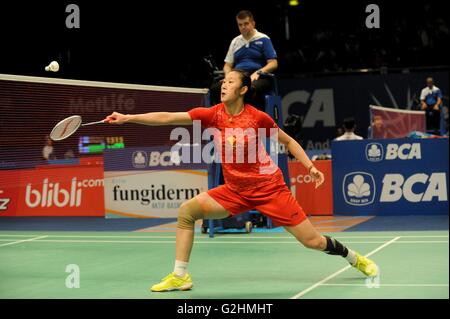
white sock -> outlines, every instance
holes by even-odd
[[[185,276],[187,272],[188,262],[185,262],[177,260],[176,259],[174,269],[173,273],[174,272],[176,276],[181,277],[181,278]]]
[[[348,248],[348,253],[346,257],[345,258],[351,265],[355,265],[356,263],[356,253],[353,251],[349,249]]]

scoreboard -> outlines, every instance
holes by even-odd
[[[80,136],[79,141],[78,148],[79,154],[99,154],[103,153],[104,149],[121,149],[125,148],[124,137],[122,136],[105,137],[101,136]]]

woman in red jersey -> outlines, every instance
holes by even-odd
[[[349,249],[333,238],[319,233],[312,225],[284,182],[282,172],[266,152],[257,134],[243,135],[238,132],[258,132],[262,129],[266,129],[266,137],[275,131],[278,141],[286,146],[287,150],[307,168],[317,188],[324,182],[324,175],[316,169],[300,145],[276,125],[272,118],[265,113],[243,102],[251,87],[251,80],[248,74],[240,70],[233,70],[226,75],[221,88],[221,103],[209,108],[199,107],[186,112],[153,112],[144,114],[126,115],[115,112],[105,118],[105,122],[113,124],[134,123],[149,125],[188,125],[199,119],[203,127],[215,129],[214,140],[217,150],[221,151],[222,167],[225,183],[198,195],[182,204],[179,210],[176,237],[176,257],[174,270],[159,283],[150,287],[152,291],[188,290],[192,288],[192,280],[187,271],[188,264],[193,244],[195,221],[199,219],[221,219],[254,209],[271,218],[275,225],[282,226],[307,248],[319,250],[331,255],[341,255],[353,266],[368,276],[373,277],[379,273],[377,265],[369,259]],[[246,156],[253,151],[258,154],[251,160],[237,161],[239,146],[243,146],[242,151]],[[229,150],[236,153],[230,154]]]

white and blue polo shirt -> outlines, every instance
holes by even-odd
[[[431,89],[427,86],[426,88],[422,89],[420,99],[422,101],[426,101],[424,102],[428,105],[434,105],[437,103],[438,97],[442,99],[442,95],[441,90],[437,87],[433,85],[433,87]]]
[[[231,43],[227,54],[224,61],[230,64],[235,68],[244,70],[249,72],[253,72],[264,67],[269,59],[276,59],[277,56],[270,39],[267,35],[259,32],[255,28],[255,35],[248,41],[241,35],[234,38]]]

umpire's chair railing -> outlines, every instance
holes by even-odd
[[[439,107],[439,128],[433,128],[431,129],[427,127],[426,132],[426,133],[433,134],[437,134],[437,131],[440,136],[442,136],[448,135],[448,130],[447,121],[445,117],[446,115],[443,111],[448,112],[448,108],[441,103]]]
[[[281,103],[281,98],[278,94],[278,86],[276,76],[273,74],[260,72],[260,77],[270,78],[272,81],[271,91],[265,97],[265,112],[270,115],[282,130],[284,125],[281,110],[282,110]],[[223,177],[220,163],[214,163],[209,165],[208,170],[208,188],[210,189],[223,184]],[[288,171],[288,160],[286,152],[280,151],[278,143],[275,146],[277,147],[278,165],[282,171],[286,183],[289,188],[290,182]],[[222,220],[212,220],[208,220],[209,237],[214,237],[215,229],[219,230],[223,229],[223,224]],[[271,219],[267,218],[266,225],[268,229],[273,227]],[[243,214],[248,214],[252,215],[256,214],[260,215],[259,211],[253,210]],[[219,78],[223,73],[215,69],[214,74]],[[246,224],[245,228],[247,232],[251,232],[251,225]],[[271,148],[270,141],[267,141],[266,147],[270,153]],[[202,226],[202,232],[206,232],[206,228]],[[214,226],[216,222],[219,226]],[[238,218],[238,216],[232,218]]]

